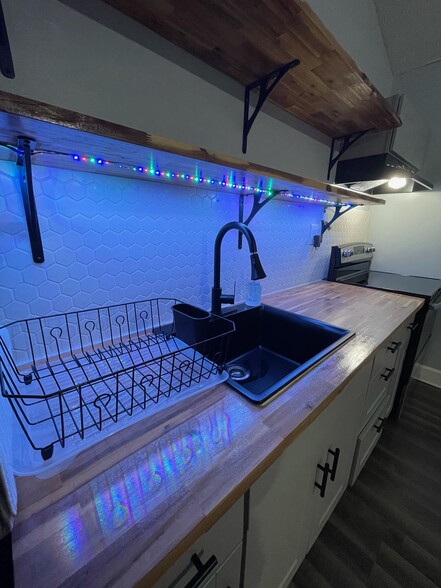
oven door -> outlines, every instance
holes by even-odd
[[[352,264],[346,264],[334,270],[334,281],[342,283],[362,285],[367,285],[368,281],[369,271],[370,265],[370,261],[361,262]]]

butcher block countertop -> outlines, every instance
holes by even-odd
[[[18,478],[19,512],[13,532],[13,552],[16,584],[17,588],[68,586],[152,586],[155,580],[244,493],[284,450],[326,407],[385,340],[422,306],[424,300],[377,290],[322,281],[302,286],[264,297],[264,303],[330,323],[356,332],[356,336],[265,407],[253,405],[224,384],[188,399],[111,437],[81,454],[65,471],[46,480],[33,477]]]

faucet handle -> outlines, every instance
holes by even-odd
[[[233,294],[221,294],[220,299],[221,303],[226,304],[234,304],[235,302],[236,288],[236,281],[235,279],[234,285],[234,289]]]
[[[232,294],[222,294],[220,297],[220,302],[224,304],[234,304],[235,300],[235,295],[234,293]]]

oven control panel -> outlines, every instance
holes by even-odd
[[[369,243],[349,243],[351,244],[341,245],[334,248],[338,250],[341,264],[372,259],[375,248],[373,244]]]

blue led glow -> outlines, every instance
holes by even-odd
[[[154,169],[151,162],[150,167],[136,166],[119,163],[83,155],[72,154],[73,161],[110,166],[108,165],[112,165],[120,169],[125,169],[142,174],[143,173],[153,175],[159,178],[169,179],[174,178],[194,183],[216,185],[229,188],[267,196],[274,196],[274,192],[271,188],[272,184],[272,180],[270,180],[270,189],[264,189],[262,180],[259,181],[258,187],[247,184],[244,176],[241,182],[238,182],[234,174],[230,172],[228,178],[224,175],[221,179],[205,178],[199,170],[193,175],[186,174],[173,171],[164,171],[158,168]],[[293,200],[298,200],[307,203],[319,204],[327,206],[353,206],[353,203],[336,203],[335,201],[317,196],[313,193],[306,195],[293,193],[287,190],[282,190],[277,193]]]
[[[292,199],[296,199],[308,202],[319,204],[334,206],[354,206],[351,202],[346,203],[337,203],[333,201],[314,196],[316,195],[307,196],[299,194],[294,194],[290,192],[286,191],[282,191],[281,194]]]

